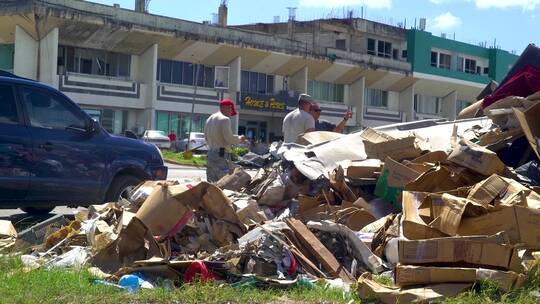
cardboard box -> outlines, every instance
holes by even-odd
[[[495,174],[485,180],[477,184],[471,189],[469,194],[467,198],[483,205],[487,207],[490,203],[507,189],[509,185],[509,183],[501,177]]]
[[[540,210],[519,206],[500,206],[498,211],[492,212],[479,217],[467,218],[462,220],[458,233],[460,235],[488,235],[503,231],[507,233],[512,244],[523,244],[529,247],[540,248]]]
[[[395,270],[395,283],[399,286],[405,286],[431,284],[442,283],[471,283],[484,280],[489,279],[497,283],[499,287],[506,291],[511,290],[519,280],[518,279],[521,275],[511,271],[503,271],[479,268],[465,268],[443,267],[430,267],[420,266],[398,265]]]
[[[432,220],[430,221],[429,226],[451,236],[455,236],[457,233],[462,219],[466,211],[471,215],[485,214],[488,211],[483,206],[470,200],[444,193],[446,194],[438,195],[433,194],[430,196],[431,200],[431,216]]]
[[[384,133],[369,128],[362,132],[361,136],[364,141],[365,151],[368,158],[379,159],[384,159],[389,157],[395,160],[400,161],[404,159],[415,158],[421,155],[421,150],[415,145],[416,137],[412,136],[403,138],[394,138]]]
[[[401,209],[401,193],[406,185],[420,176],[420,173],[401,164],[388,157],[385,161],[381,175],[377,181],[375,191],[375,195],[384,199],[400,211]]]
[[[520,125],[536,155],[540,158],[539,144],[538,140],[540,136],[540,102],[523,111],[514,108],[514,113],[518,120]]]
[[[404,236],[409,239],[414,240],[442,237],[447,235],[436,229],[429,227],[420,214],[420,208],[424,202],[428,197],[429,193],[404,191],[402,195],[403,215],[402,228]]]
[[[437,166],[428,171],[424,173],[412,182],[406,185],[405,190],[409,191],[426,192],[435,192],[446,191],[456,189],[464,185],[461,181],[453,178],[452,172],[443,166]]]
[[[488,176],[494,174],[502,175],[506,167],[495,153],[471,142],[465,140],[461,140],[458,147],[449,155],[448,160],[453,163],[470,169],[480,174]]]
[[[349,165],[346,169],[346,176],[349,178],[365,178],[376,177],[377,173],[381,171],[382,162],[378,159],[369,159],[362,161],[351,161]]]
[[[412,265],[433,264],[456,264],[460,265],[465,264],[478,266],[495,267],[505,269],[509,269],[513,253],[513,246],[504,244],[499,244],[488,241],[482,241],[481,237],[474,240],[457,237],[440,238],[421,240],[398,240],[399,263]]]
[[[446,160],[447,160],[448,155],[446,152],[442,151],[433,151],[422,155],[412,160],[411,159],[411,163],[415,163],[419,164],[426,163],[433,163],[442,162]]]

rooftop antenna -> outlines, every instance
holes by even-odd
[[[289,21],[295,21],[296,17],[296,13],[297,7],[287,7],[287,8],[289,12]]]

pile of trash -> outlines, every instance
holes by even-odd
[[[28,269],[62,267],[87,267],[104,284],[110,284],[133,290],[163,284],[177,286],[195,280],[224,282],[236,286],[274,286],[285,287],[309,281],[325,280],[328,284],[350,290],[353,283],[360,298],[376,299],[385,303],[427,301],[453,296],[469,289],[476,281],[491,280],[506,292],[524,286],[540,258],[540,171],[539,165],[540,101],[539,92],[527,97],[506,97],[485,111],[488,117],[451,122],[424,121],[372,129],[347,135],[340,135],[317,132],[307,134],[303,140],[306,145],[287,144],[271,149],[272,158],[279,154],[278,161],[257,162],[262,168],[252,175],[240,168],[216,183],[145,182],[136,188],[129,199],[79,210],[71,220],[59,215],[17,234],[10,222],[0,221],[0,248],[1,252],[22,253],[22,261]],[[384,286],[378,276],[388,277],[394,284]]]

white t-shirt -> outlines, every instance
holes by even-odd
[[[303,134],[309,129],[315,129],[315,121],[312,115],[307,112],[298,108],[293,111],[287,114],[283,121],[283,125],[284,143],[292,143],[296,142],[299,136]]]

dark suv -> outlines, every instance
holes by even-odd
[[[45,85],[4,72],[0,72],[0,208],[20,208],[27,212],[36,213],[48,212],[58,205],[80,206],[117,200],[120,196],[125,196],[134,186],[144,180],[164,180],[167,176],[167,168],[164,164],[159,149],[154,145],[130,138],[110,135],[78,106],[66,96],[57,90]]]

